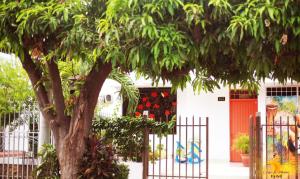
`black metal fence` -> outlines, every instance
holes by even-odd
[[[189,178],[193,179],[198,178],[208,178],[209,150],[208,151],[209,143],[209,118],[186,118],[178,117],[176,128],[173,128],[172,133],[165,136],[159,136],[155,134],[149,134],[146,128],[145,132],[150,135],[146,135],[144,144],[146,149],[144,155],[144,159],[143,166],[144,170],[143,174],[143,178],[167,178]]]

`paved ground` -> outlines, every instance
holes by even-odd
[[[210,175],[209,179],[249,179],[249,168],[247,167],[243,167],[241,163],[232,163],[221,161],[211,161],[210,166],[210,171],[209,169]]]
[[[241,166],[243,165],[239,163],[231,163],[223,161],[210,161],[209,168],[209,179],[248,179],[249,177],[249,168],[245,167]],[[142,163],[127,162],[130,168],[130,174],[129,179],[142,179]],[[161,161],[161,173],[165,173],[165,161]],[[154,167],[155,174],[158,174],[159,168],[159,163],[157,162]],[[181,165],[181,175],[185,175],[185,165]],[[174,169],[175,173],[179,171],[179,165],[174,164]],[[190,166],[188,166],[188,175],[191,175],[192,170]],[[172,164],[168,162],[168,169],[172,170]],[[195,174],[200,170],[198,169],[197,171],[197,168],[195,164],[194,170]],[[150,166],[149,169],[149,173],[152,173],[152,166]],[[203,171],[204,173],[205,166],[201,166],[201,171]],[[162,176],[161,179],[165,179]]]

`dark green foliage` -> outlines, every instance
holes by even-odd
[[[299,1],[281,0],[255,0],[241,1],[219,0],[198,1],[190,0],[185,1],[177,0],[157,0],[153,1],[139,0],[124,1],[120,0],[110,0],[108,4],[108,9],[106,13],[106,18],[101,20],[98,26],[100,31],[108,38],[107,42],[108,46],[117,45],[116,51],[121,51],[124,59],[131,59],[133,69],[138,68],[138,72],[145,73],[155,79],[162,77],[171,80],[175,86],[183,87],[186,81],[192,80],[185,71],[193,70],[196,76],[192,82],[196,90],[204,89],[211,90],[220,83],[239,84],[247,86],[267,77],[284,82],[289,78],[299,81],[299,57],[300,48],[298,44],[300,37]],[[170,73],[165,71],[172,71],[176,73]],[[128,39],[133,43],[128,43]],[[152,63],[160,64],[158,66]]]
[[[142,161],[141,155],[143,151],[143,139],[145,127],[149,129],[159,135],[164,135],[169,133],[177,122],[173,120],[168,123],[158,123],[153,120],[149,119],[145,121],[141,118],[123,117],[121,118],[108,118],[98,119],[93,122],[93,131],[103,136],[107,143],[111,143],[114,145],[117,151],[118,155],[122,156],[124,160]]]
[[[119,172],[117,175],[116,179],[128,179],[129,175],[129,169],[127,165],[123,164],[119,164],[118,166]]]
[[[210,90],[222,83],[249,85],[267,77],[285,82],[288,78],[300,81],[299,64],[299,38],[300,32],[299,1],[283,0],[250,0],[246,1],[212,0],[205,1],[183,0],[95,0],[91,1],[81,0],[49,1],[22,1],[6,0],[0,5],[0,49],[17,54],[23,60],[25,52],[29,52],[33,55],[37,55],[44,60],[54,57],[58,60],[82,61],[88,64],[84,74],[86,74],[97,58],[112,62],[115,68],[120,68],[125,71],[135,71],[156,81],[160,78],[171,80],[174,87],[184,87],[187,82],[192,82],[196,90],[204,89]],[[188,75],[191,69],[196,76],[192,78]],[[45,61],[39,61],[41,70]]]
[[[59,164],[55,148],[50,144],[45,144],[39,154],[39,157],[41,157],[41,163],[33,172],[33,177],[37,179],[58,179],[60,178],[59,169]]]
[[[79,169],[80,169],[79,174],[80,172],[80,178],[89,179],[125,179],[128,175],[128,171],[124,165],[120,166],[118,163],[113,146],[110,144],[106,144],[103,138],[98,137],[96,136],[92,136],[89,140],[87,144],[88,145],[87,150],[84,155]]]

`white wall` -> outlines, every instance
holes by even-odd
[[[9,126],[5,128],[3,135],[4,143],[4,150],[7,151],[29,151],[29,139],[28,135],[29,129],[28,124],[24,124],[19,126],[14,130],[12,131],[11,132]]]
[[[264,83],[262,83],[258,92],[258,112],[260,112],[262,121],[262,123],[265,123],[265,120],[264,120],[266,117],[266,84]]]
[[[208,93],[202,92],[199,94],[195,94],[191,86],[189,86],[182,91],[180,90],[177,91],[177,114],[183,117],[191,117],[192,115],[204,117],[209,117],[209,155],[210,159],[224,160],[229,161],[230,142],[229,127],[229,87],[223,87],[219,90],[217,89],[212,93]],[[225,97],[225,101],[218,101],[218,97]]]
[[[195,94],[192,87],[190,85],[183,90],[177,90],[177,117],[181,116],[183,118],[182,123],[184,123],[184,118],[187,117],[190,119],[194,115],[196,120],[199,117],[209,117],[209,158],[215,160],[224,160],[229,161],[230,153],[229,117],[229,87],[222,87],[221,89],[217,89],[212,93],[206,93],[203,91],[199,94]],[[101,91],[101,95],[110,94],[116,94],[116,90],[120,87],[110,80],[106,82]],[[131,78],[133,79],[137,87],[152,87],[152,84],[150,80],[140,79],[135,79],[133,75]],[[111,105],[111,107],[105,109],[105,113],[111,113],[114,105]],[[169,87],[171,86],[168,82],[165,86],[162,82],[157,85],[160,87]],[[185,131],[186,130],[182,129],[182,140],[186,139],[185,138]],[[218,97],[225,97],[225,101],[218,101]],[[206,146],[205,145],[202,137],[202,147]],[[184,141],[181,142],[185,143]]]
[[[111,115],[121,116],[122,114],[122,101],[120,96],[119,93],[121,89],[121,85],[117,82],[113,80],[107,79],[104,84],[102,88],[99,96],[100,110],[100,114],[104,116],[113,116]],[[112,99],[112,101],[108,103],[109,102],[104,102],[103,99],[106,95],[111,95]]]

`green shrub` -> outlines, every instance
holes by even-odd
[[[244,134],[240,134],[234,141],[234,149],[238,150],[239,151],[243,154],[248,154],[249,152],[249,135]]]
[[[41,163],[33,172],[33,177],[37,179],[59,179],[60,177],[59,170],[59,164],[55,149],[53,145],[49,144],[45,144],[44,143],[43,148],[39,153],[38,156],[41,157]]]
[[[87,179],[125,179],[126,175],[126,171],[124,166],[119,165],[115,153],[115,151],[112,145],[104,142],[103,138],[100,138],[94,135],[88,140],[87,145],[87,149],[82,159],[79,172],[80,174],[80,178]]]
[[[144,133],[145,127],[156,134],[161,135],[165,135],[169,133],[173,128],[176,123],[174,119],[167,123],[160,123],[153,120],[147,120],[145,121],[140,118],[126,117],[119,118],[103,118],[93,121],[93,132],[103,136],[107,143],[112,143],[116,148],[118,155],[122,156],[124,160],[140,161],[142,160],[143,144]]]
[[[128,179],[129,175],[129,171],[130,171],[127,165],[123,164],[119,164],[118,167],[119,171],[117,175],[116,174],[116,179]]]

